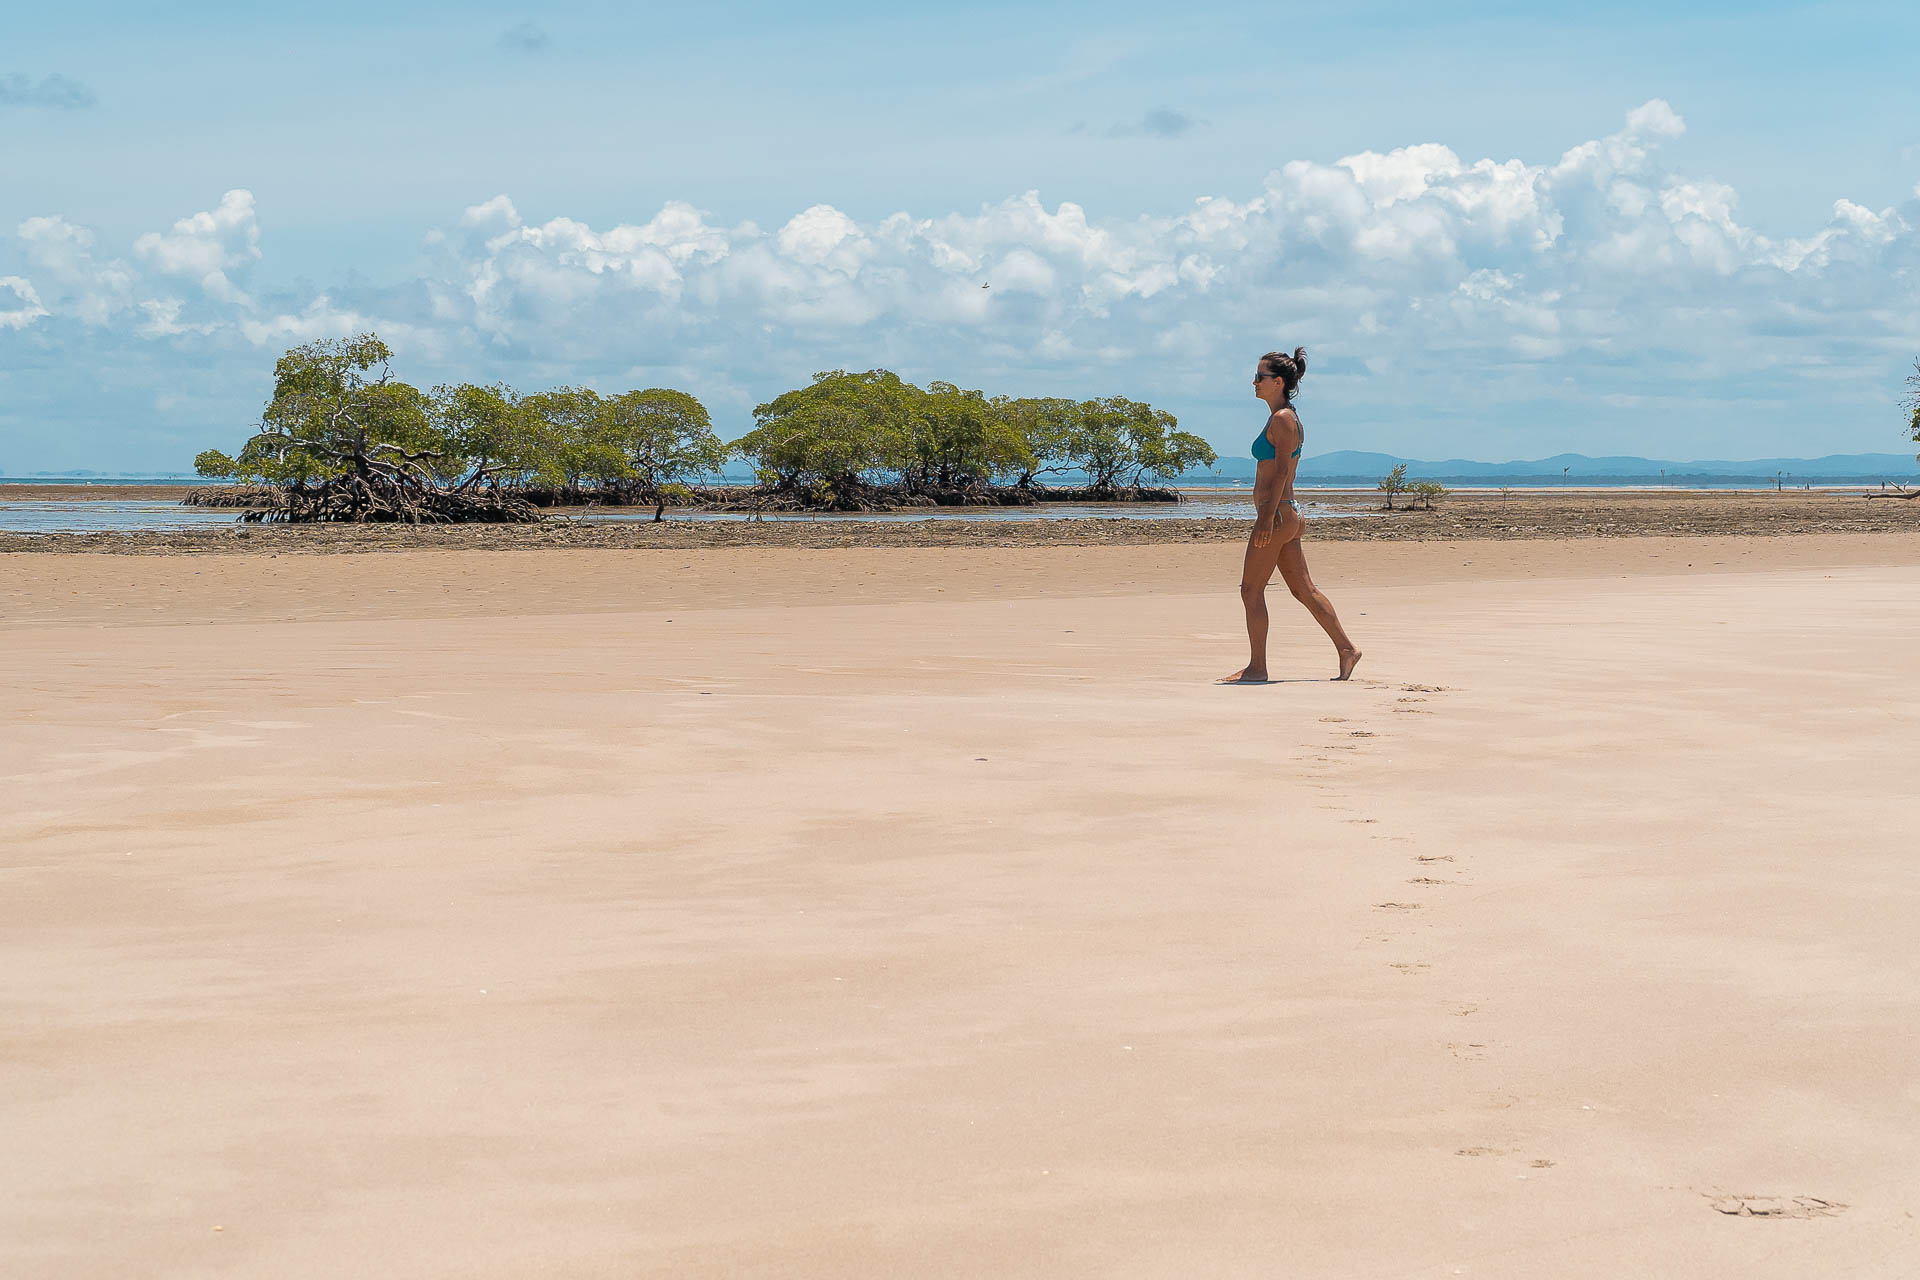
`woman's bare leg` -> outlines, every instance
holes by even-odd
[[[1255,546],[1250,539],[1246,549],[1240,592],[1246,616],[1250,658],[1246,667],[1225,679],[1221,683],[1262,683],[1268,680],[1266,655],[1269,617],[1265,601],[1265,589],[1275,571],[1284,536],[1288,533],[1284,525],[1264,547]]]
[[[1339,670],[1336,680],[1348,680],[1362,655],[1344,630],[1330,601],[1314,586],[1308,570],[1300,540],[1296,537],[1280,549],[1278,567],[1294,598],[1307,608],[1335,645],[1338,652]]]

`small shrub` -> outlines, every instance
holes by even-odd
[[[1386,494],[1386,510],[1394,510],[1393,500],[1396,495],[1409,490],[1409,483],[1406,476],[1407,464],[1399,464],[1385,477],[1378,482],[1376,488]]]

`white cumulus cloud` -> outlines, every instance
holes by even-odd
[[[244,302],[244,298],[230,281],[228,273],[248,266],[261,257],[259,228],[256,221],[254,197],[250,191],[239,189],[226,192],[217,207],[177,220],[169,232],[149,232],[136,239],[134,253],[159,274],[193,279],[210,296],[221,301]]]
[[[1694,415],[1717,394],[1731,404],[1806,367],[1872,373],[1920,343],[1920,205],[1875,210],[1838,198],[1825,225],[1774,238],[1743,222],[1734,188],[1666,166],[1659,148],[1685,130],[1680,114],[1658,99],[1628,111],[1620,129],[1547,158],[1465,158],[1440,141],[1282,166],[1248,189],[1199,194],[1177,214],[1094,218],[1080,204],[1024,191],[970,210],[859,219],[826,202],[801,209],[770,231],[674,200],[606,226],[563,215],[529,223],[506,192],[459,211],[426,236],[431,266],[415,278],[278,291],[252,282],[271,273],[252,194],[244,190],[134,240],[126,257],[100,252],[94,233],[55,214],[26,220],[0,261],[4,329],[52,334],[65,324],[259,359],[274,348],[366,327],[445,363],[451,376],[545,379],[673,375],[744,402],[820,368],[891,366],[1007,388],[1119,390],[1172,401],[1221,395],[1216,360],[1237,372],[1247,353],[1302,342],[1316,349],[1314,390],[1339,385],[1343,403],[1379,413],[1435,395],[1491,406],[1554,403],[1603,381],[1631,379],[1636,403]],[[1622,403],[1609,384],[1581,404]]]
[[[0,306],[0,328],[23,329],[37,319],[48,314],[32,284],[26,279],[16,276],[0,276],[0,288],[12,293],[13,301],[11,306]]]
[[[101,327],[132,305],[135,277],[133,269],[120,259],[98,260],[94,253],[94,233],[57,215],[26,218],[17,228],[17,235],[29,267],[46,288],[54,308],[75,317],[88,327]]]
[[[827,266],[850,275],[858,271],[871,248],[859,225],[845,214],[829,205],[819,204],[796,214],[774,237],[781,252],[796,261],[811,266]]]

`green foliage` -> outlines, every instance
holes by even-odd
[[[427,394],[391,376],[389,347],[370,333],[297,346],[280,358],[260,428],[234,457],[210,448],[195,459],[198,474],[289,487],[324,518],[466,518],[457,512],[484,508],[489,519],[517,492],[601,490],[665,504],[692,498],[692,485],[718,472],[736,452],[753,464],[762,486],[814,506],[870,506],[881,487],[925,495],[976,494],[995,484],[1030,487],[1043,475],[1084,471],[1090,488],[1116,493],[1217,461],[1215,451],[1166,412],[1119,396],[1088,400],[992,397],[939,380],[922,390],[887,370],[826,372],[754,409],[755,428],[730,445],[722,442],[704,405],[686,392],[657,387],[605,396],[587,387],[563,386],[523,396],[505,384],[448,383]]]
[[[446,441],[433,418],[431,401],[415,387],[390,377],[391,350],[372,333],[348,339],[318,340],[290,350],[276,362],[273,395],[262,415],[262,429],[247,441],[225,475],[274,484],[311,483],[353,474],[366,475],[374,461],[418,472],[446,456]],[[198,458],[217,468],[224,462],[215,450]]]
[[[1424,509],[1432,509],[1433,500],[1447,495],[1449,491],[1436,481],[1423,480],[1414,482],[1409,486],[1409,490],[1420,499]]]
[[[1165,424],[1157,422],[1152,407],[1116,396],[1081,403],[1068,439],[1069,457],[1076,468],[1087,474],[1089,487],[1097,490],[1118,488],[1129,471],[1136,475],[1142,464],[1143,445],[1165,435]]]
[[[1398,494],[1407,491],[1410,486],[1406,476],[1407,464],[1399,464],[1392,469],[1389,474],[1377,483],[1376,488],[1387,496],[1386,509],[1393,510],[1393,498]]]
[[[312,495],[327,491],[326,510],[345,509],[347,518],[442,518],[455,511],[480,510],[490,519],[503,509],[503,490],[599,486],[672,501],[690,496],[686,481],[717,470],[727,456],[700,401],[682,392],[656,388],[607,398],[587,388],[563,387],[523,397],[504,384],[437,386],[430,396],[390,376],[390,348],[371,332],[349,339],[316,341],[290,350],[276,363],[273,395],[263,413],[261,427],[234,457],[209,449],[195,458],[196,471],[203,476],[257,481]]]
[[[633,478],[633,472],[616,434],[604,399],[591,389],[565,386],[527,396],[522,401],[529,415],[536,448],[543,464],[541,479],[549,484],[556,476],[565,487],[575,489],[590,485],[614,487]]]
[[[1906,406],[1909,410],[1909,419],[1908,424],[1910,437],[1915,443],[1920,443],[1920,357],[1914,361],[1914,373],[1906,379],[1908,393],[1905,399]],[[1920,455],[1916,455],[1916,460],[1920,462]]]
[[[1164,444],[1158,447],[1146,470],[1148,474],[1164,481],[1173,479],[1196,466],[1213,466],[1217,461],[1217,453],[1204,439],[1194,433],[1179,431],[1169,431]],[[1169,422],[1174,420],[1168,415]]]
[[[234,460],[221,451],[210,449],[197,454],[194,462],[196,475],[209,478],[229,478],[236,474],[238,467]]]
[[[1017,421],[1007,412],[1003,400],[989,400],[979,391],[964,390],[945,382],[933,382],[924,393],[909,387],[913,411],[906,440],[906,452],[898,468],[903,484],[910,490],[964,490],[1029,473],[1035,459]]]
[[[719,470],[728,452],[713,431],[707,410],[695,397],[676,390],[653,388],[607,397],[587,388],[563,387],[522,397],[503,385],[487,387],[463,384],[435,389],[436,410],[461,463],[459,483],[500,482],[553,489],[594,487],[653,497],[671,486],[679,486],[670,497],[686,496],[685,481]]]
[[[437,387],[433,392],[434,412],[448,446],[449,457],[440,472],[443,479],[465,489],[478,485],[545,483],[558,484],[560,477],[535,430],[533,418],[524,401],[507,385],[456,384]]]
[[[683,499],[691,494],[686,482],[720,471],[730,453],[713,430],[709,413],[697,398],[677,390],[654,388],[628,392],[603,401],[608,440],[621,451],[627,472],[642,495]]]
[[[819,374],[810,386],[786,393],[755,410],[757,427],[732,447],[776,476],[774,485],[825,505],[846,505],[871,487],[896,479],[908,493],[966,492],[997,482],[1029,487],[1040,475],[1070,470],[1085,471],[1091,489],[1116,491],[1137,486],[1145,476],[1164,481],[1191,467],[1214,462],[1217,455],[1199,436],[1178,430],[1174,415],[1119,396],[1087,401],[994,398],[941,381],[922,391],[883,369],[860,374],[837,371]]]
[[[1137,486],[1143,476],[1165,481],[1195,465],[1211,465],[1218,455],[1203,439],[1191,433],[1177,431],[1177,420],[1171,413],[1118,396],[1081,402],[1066,433],[1065,455],[1071,466],[1086,473],[1090,489],[1112,490]]]
[[[1063,398],[1022,398],[996,397],[991,403],[1024,442],[1024,456],[1014,482],[1018,487],[1027,488],[1041,475],[1057,473],[1071,466],[1073,436],[1080,417],[1080,407],[1077,402]]]
[[[888,370],[874,370],[858,374],[836,371],[818,373],[811,385],[787,392],[755,409],[756,428],[732,444],[732,448],[775,475],[775,487],[792,490],[823,506],[851,504],[885,472],[899,470],[912,456],[915,400],[921,393]]]

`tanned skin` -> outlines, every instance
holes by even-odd
[[[1305,522],[1294,503],[1294,482],[1298,461],[1291,453],[1303,443],[1303,428],[1289,402],[1282,378],[1256,365],[1253,393],[1270,408],[1265,433],[1277,456],[1257,463],[1254,493],[1256,517],[1244,558],[1240,592],[1245,611],[1250,647],[1249,664],[1220,683],[1253,684],[1269,682],[1266,651],[1269,620],[1264,593],[1277,567],[1294,598],[1307,608],[1337,648],[1339,682],[1349,679],[1362,654],[1345,632],[1329,599],[1313,585],[1300,542]]]

